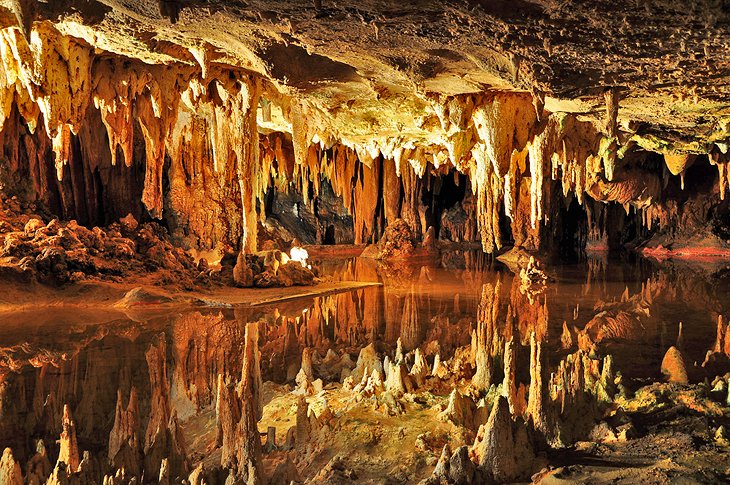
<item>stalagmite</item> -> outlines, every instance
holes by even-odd
[[[62,426],[63,428],[60,439],[60,448],[58,462],[62,462],[66,464],[70,473],[75,473],[78,469],[80,461],[79,452],[76,436],[76,431],[75,424],[71,415],[68,405],[64,405]]]
[[[409,391],[409,382],[408,371],[404,362],[395,363],[391,363],[384,385],[385,389],[397,396],[403,395],[405,393]]]
[[[533,470],[535,457],[532,445],[529,440],[526,428],[522,422],[513,423],[507,400],[504,396],[498,396],[494,404],[487,423],[481,427],[474,444],[473,449],[478,465],[498,483],[513,482],[530,476]]]
[[[309,407],[306,400],[303,396],[300,396],[297,401],[295,432],[294,438],[296,447],[299,450],[304,450],[311,439],[311,428],[308,413]]]
[[[476,453],[479,458],[479,465],[488,470],[496,482],[505,482],[513,480],[517,474],[517,465],[514,461],[514,441],[512,431],[511,415],[507,401],[503,396],[499,396],[495,402],[488,421],[480,432],[484,436],[479,442],[475,443]]]
[[[312,349],[308,347],[305,347],[302,352],[302,358],[301,367],[295,379],[297,386],[297,391],[306,395],[310,395],[318,392],[322,390],[323,384],[321,379],[314,380],[314,374],[312,366]]]
[[[166,458],[162,460],[160,468],[160,472],[158,477],[158,481],[160,485],[169,485],[170,481],[168,459]]]
[[[409,375],[413,378],[416,387],[421,387],[426,379],[430,374],[428,365],[423,354],[419,347],[415,351],[415,360],[413,366],[410,371]]]
[[[65,462],[59,461],[56,465],[46,484],[47,485],[70,485],[69,475],[71,475]]]
[[[312,351],[309,347],[305,347],[302,352],[302,358],[301,369],[304,374],[308,380],[313,381],[314,379],[314,375],[312,367]]]
[[[396,349],[394,357],[394,363],[399,363],[403,361],[404,359],[403,347],[402,342],[402,338],[400,337],[399,336],[396,342]]]
[[[688,384],[689,382],[688,370],[685,358],[682,354],[681,351],[674,346],[672,346],[667,351],[661,363],[661,370],[670,382],[680,384]]]
[[[678,331],[676,342],[675,344],[676,348],[680,350],[680,351],[684,349],[683,327],[683,326],[682,322],[679,322]]]
[[[723,321],[723,317],[720,313],[717,318],[716,336],[716,340],[713,348],[713,352],[718,353],[725,352],[725,346],[727,327]]]
[[[357,363],[351,374],[355,381],[361,380],[366,373],[366,369],[372,370],[376,370],[383,372],[382,364],[376,352],[375,345],[372,343],[361,349],[357,359]]]
[[[264,445],[263,450],[267,453],[271,453],[277,449],[276,440],[276,427],[270,425],[267,429],[267,434],[266,441]]]
[[[561,337],[561,342],[562,348],[566,350],[571,348],[573,345],[573,335],[571,331],[568,327],[566,321],[563,321],[563,327]]]
[[[23,485],[24,482],[19,463],[15,461],[11,448],[5,448],[3,452],[2,459],[0,459],[0,483],[7,485]]]
[[[434,362],[432,367],[431,376],[440,378],[444,378],[447,374],[448,370],[445,365],[441,361],[440,356],[441,355],[437,353],[434,358]]]
[[[453,389],[449,396],[449,400],[446,408],[438,416],[441,421],[449,421],[458,426],[462,426],[472,430],[476,430],[486,421],[488,410],[486,407],[479,407],[473,399],[460,393],[457,389]]]
[[[36,443],[36,452],[26,465],[26,481],[30,484],[44,484],[52,472],[53,468],[49,460],[43,440],[38,440]]]

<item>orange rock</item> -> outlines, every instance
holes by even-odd
[[[76,433],[75,424],[71,415],[70,410],[68,405],[64,405],[62,426],[63,428],[60,439],[60,449],[57,463],[62,462],[66,464],[69,473],[75,473],[78,469],[80,462],[80,457],[76,437]]]
[[[23,485],[24,482],[19,463],[15,461],[11,448],[5,448],[1,459],[0,460],[0,483],[7,485]]]
[[[669,348],[664,357],[661,364],[661,371],[670,382],[680,384],[689,384],[689,380],[688,371],[684,355],[674,346]]]

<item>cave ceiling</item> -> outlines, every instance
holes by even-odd
[[[433,109],[448,97],[493,90],[530,92],[552,112],[571,112],[593,121],[606,117],[605,90],[615,90],[619,99],[618,120],[621,131],[639,137],[643,145],[706,153],[711,142],[726,140],[730,120],[729,102],[730,52],[727,48],[728,9],[724,2],[630,1],[601,2],[521,0],[513,1],[361,1],[357,2],[305,1],[190,1],[88,0],[35,2],[28,0],[5,0],[2,23],[7,26],[23,24],[27,33],[32,22],[49,21],[63,34],[84,40],[94,48],[96,56],[122,55],[151,64],[186,64],[206,71],[216,66],[254,72],[267,80],[271,92],[303,101],[323,112],[320,122],[350,143],[364,143],[374,136],[406,143],[437,143],[445,136]],[[287,122],[274,116],[272,128],[286,129]]]

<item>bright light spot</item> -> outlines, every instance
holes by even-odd
[[[311,267],[307,264],[307,260],[309,256],[308,252],[305,248],[301,247],[293,246],[290,251],[290,259],[294,261],[298,261],[304,267]]]

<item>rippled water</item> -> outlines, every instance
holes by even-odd
[[[660,378],[659,365],[665,350],[677,340],[679,322],[683,322],[683,346],[692,359],[700,361],[714,343],[718,314],[728,313],[727,279],[700,270],[640,260],[629,262],[590,259],[581,263],[548,267],[550,280],[544,292],[531,298],[521,290],[521,281],[504,266],[478,253],[448,254],[442,265],[406,264],[380,266],[370,260],[350,259],[320,261],[321,271],[337,280],[380,281],[384,285],[263,307],[211,309],[128,315],[102,312],[55,309],[0,317],[0,449],[10,446],[21,464],[31,456],[38,437],[52,445],[59,437],[63,405],[68,403],[76,420],[80,449],[91,450],[104,459],[119,389],[125,397],[133,386],[139,391],[142,426],[149,411],[150,377],[145,354],[158,336],[164,335],[171,403],[183,423],[214,406],[217,375],[240,375],[245,324],[259,323],[263,379],[280,383],[291,382],[299,369],[303,347],[315,348],[321,357],[330,349],[350,353],[354,362],[361,348],[375,341],[379,350],[392,355],[399,339],[406,351],[420,347],[431,361],[437,352],[445,360],[460,346],[469,345],[478,319],[490,318],[497,339],[516,334],[526,346],[533,331],[545,337],[548,365],[554,365],[580,343],[579,333],[593,320],[584,339],[615,355],[616,368],[635,385]],[[522,353],[517,378],[529,383],[528,353]],[[564,324],[571,331],[572,345],[565,350],[562,340]],[[49,445],[52,464],[58,450]],[[596,318],[614,317],[596,325]]]

